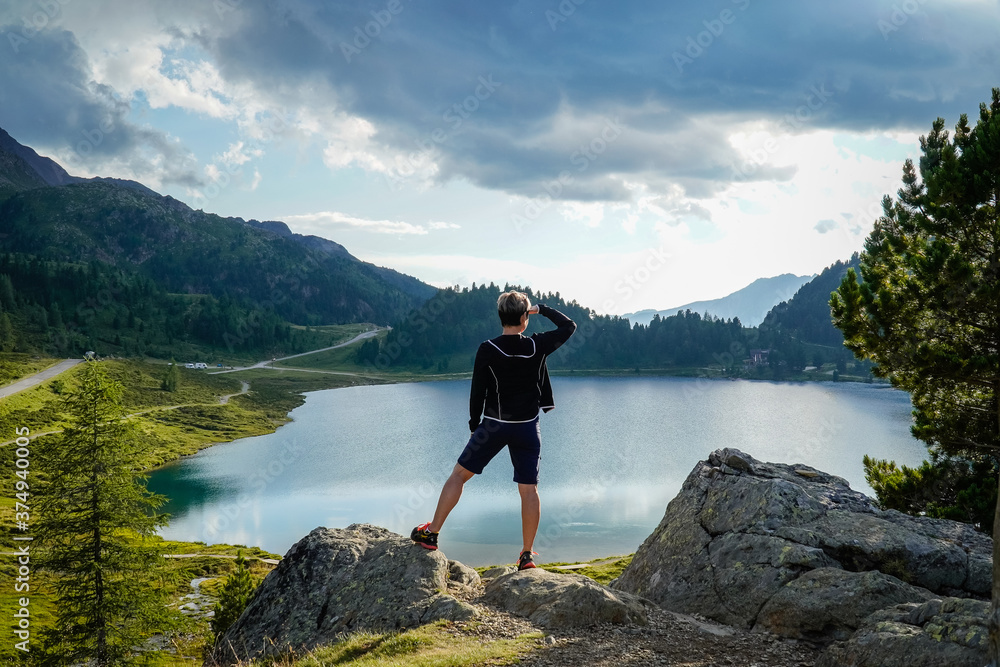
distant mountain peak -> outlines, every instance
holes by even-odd
[[[689,310],[701,314],[707,313],[723,319],[738,318],[744,326],[757,326],[762,322],[769,311],[777,304],[791,299],[800,287],[810,281],[815,276],[799,276],[789,273],[776,276],[757,279],[745,287],[722,298],[695,302],[661,310],[648,309],[624,315],[634,324],[638,323],[647,325],[657,313],[662,317],[675,315],[679,311]]]
[[[0,152],[10,153],[24,161],[39,178],[43,181],[44,185],[55,186],[65,185],[77,182],[83,179],[69,175],[58,163],[51,159],[40,155],[32,148],[22,145],[0,127]]]

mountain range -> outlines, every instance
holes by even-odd
[[[758,326],[774,306],[791,298],[801,286],[813,279],[816,276],[798,276],[788,273],[773,277],[757,279],[749,285],[724,297],[711,300],[693,302],[672,308],[658,310],[648,309],[623,315],[634,324],[648,325],[654,316],[666,317],[688,310],[701,314],[707,314],[723,319],[738,318],[743,325],[751,327]]]
[[[169,196],[162,196],[138,182],[103,178],[87,179],[71,176],[55,161],[41,156],[0,129],[0,252],[34,256],[40,259],[66,263],[97,261],[150,279],[169,293],[211,295],[217,298],[228,297],[254,306],[267,305],[289,322],[304,325],[366,321],[388,325],[435,294],[435,288],[409,276],[359,260],[338,243],[317,237],[295,234],[282,222],[228,218],[196,210]]]
[[[250,351],[302,351],[315,342],[310,325],[368,322],[391,325],[404,332],[413,312],[441,292],[417,279],[355,258],[344,246],[327,239],[293,233],[284,222],[224,217],[198,210],[131,180],[73,177],[57,163],[22,145],[0,128],[0,350],[43,350],[66,354],[94,348],[121,355],[172,356],[178,345],[190,344]],[[734,348],[778,348],[796,367],[844,354],[841,335],[830,323],[828,300],[849,265],[840,261],[815,278],[788,274],[760,279],[727,297],[620,317],[603,316],[552,295],[553,303],[571,311],[592,332],[579,336],[578,350],[567,349],[567,362],[578,368],[705,364]],[[499,287],[455,292],[454,321],[431,340],[425,330],[412,331],[402,363],[445,367],[465,347],[462,337],[483,335],[476,328]],[[366,348],[367,361],[380,360],[380,349],[375,341]],[[632,337],[632,324],[645,325]]]

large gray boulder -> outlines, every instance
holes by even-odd
[[[988,632],[986,625],[989,603],[970,599],[947,598],[943,600],[932,600],[922,604],[903,604],[873,613],[849,640],[832,644],[821,655],[815,667],[981,667],[988,662],[987,646]]]
[[[487,586],[483,600],[504,610],[527,618],[535,624],[549,628],[561,628],[591,625],[595,623],[630,624],[646,625],[648,621],[646,609],[653,603],[624,592],[611,590],[584,576],[571,573],[558,573],[536,568],[502,575],[492,580]]]
[[[384,631],[409,628],[441,619],[466,620],[476,615],[473,607],[447,594],[448,577],[452,567],[442,552],[423,549],[406,538],[379,527],[356,523],[345,529],[316,528],[291,548],[277,567],[262,582],[241,617],[219,640],[213,658],[216,663],[224,665],[287,652],[291,649],[299,651],[335,641],[340,634],[360,630]],[[464,583],[473,583],[466,572]]]
[[[874,571],[860,573],[831,568],[819,568],[805,573],[788,583],[769,599],[757,617],[755,629],[763,629],[788,637],[823,643],[832,639],[847,640],[871,613],[904,602],[934,599],[934,595],[927,590],[909,585],[893,576]]]
[[[969,526],[957,522],[913,517],[894,511],[883,511],[867,496],[852,490],[844,479],[805,466],[763,463],[736,449],[717,450],[693,469],[656,529],[639,548],[630,565],[611,586],[645,597],[672,611],[701,615],[736,627],[763,630],[824,643],[843,638],[859,626],[866,613],[902,602],[922,603],[935,596],[982,597],[990,592],[992,541]],[[826,603],[810,602],[822,583],[829,586]],[[834,604],[838,591],[859,604]],[[879,572],[886,576],[857,577],[857,573]]]

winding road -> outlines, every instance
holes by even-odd
[[[0,399],[35,386],[58,375],[83,362],[83,359],[66,359],[49,368],[0,388]],[[277,362],[344,347],[377,335],[383,329],[376,329],[359,334],[347,341],[331,346],[270,360],[265,360],[248,367],[240,367],[209,373],[214,374],[228,373],[271,366]],[[157,411],[171,410],[196,404],[181,404],[168,406],[156,406],[128,415],[130,417]],[[226,405],[232,397],[247,393],[250,387],[249,383],[242,381],[241,391],[233,394],[226,395],[219,397],[219,404]],[[313,372],[333,374],[356,375],[352,373],[289,368],[286,370],[300,370],[306,372]],[[37,432],[30,435],[29,439],[61,432],[60,428],[54,431]],[[12,440],[0,443],[0,447],[12,444]]]
[[[259,368],[264,368],[277,362],[304,356],[348,346],[362,340],[376,336],[382,329],[376,328],[375,330],[367,331],[362,333],[347,341],[331,346],[274,359],[261,361],[251,366],[243,367],[237,367],[220,371],[211,372],[208,374],[218,374],[235,372]]]
[[[4,398],[30,388],[56,376],[83,362],[83,359],[67,359],[56,364],[49,368],[24,378],[6,386],[0,387],[0,398]]]

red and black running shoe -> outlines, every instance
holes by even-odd
[[[429,528],[430,521],[414,528],[411,532],[411,539],[425,548],[430,550],[434,550],[438,549],[438,537],[439,533],[435,532],[431,532]]]
[[[532,556],[537,554],[531,551],[523,551],[520,555],[518,561],[517,568],[520,572],[522,570],[536,568],[536,566],[533,560]]]

